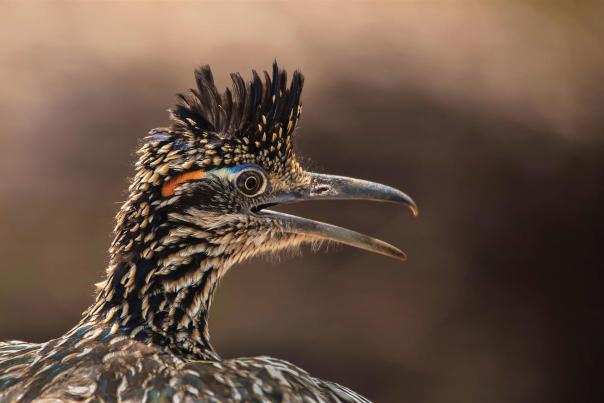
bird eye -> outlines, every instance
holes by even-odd
[[[255,196],[265,190],[266,184],[266,180],[264,176],[259,172],[255,170],[247,170],[242,172],[237,176],[236,181],[236,185],[239,191],[245,195],[249,197]]]

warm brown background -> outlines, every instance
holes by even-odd
[[[191,87],[193,67],[210,62],[221,88],[228,83],[228,72],[268,68],[275,57],[287,68],[301,68],[307,76],[303,121],[297,147],[315,169],[376,180],[398,186],[416,198],[422,212],[417,220],[397,206],[362,203],[317,203],[295,208],[296,212],[357,229],[403,246],[410,258],[405,264],[345,247],[283,260],[278,264],[258,260],[232,270],[220,288],[211,318],[214,344],[224,356],[267,354],[290,360],[317,375],[341,382],[380,402],[587,402],[596,399],[602,318],[600,290],[604,184],[604,99],[603,2],[448,2],[330,4],[242,3],[225,5],[185,3],[1,4],[0,67],[0,221],[0,337],[41,341],[62,334],[92,300],[92,286],[103,274],[114,214],[124,194],[137,140],[153,127],[164,125],[175,93]]]

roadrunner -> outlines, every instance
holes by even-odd
[[[401,203],[417,213],[415,202],[401,191],[384,185],[346,177],[306,172],[298,161],[293,148],[293,136],[302,111],[300,99],[304,79],[297,70],[288,86],[287,73],[274,64],[271,75],[265,71],[263,79],[254,70],[252,80],[247,84],[239,74],[232,74],[232,88],[219,93],[208,65],[195,71],[196,88],[178,96],[178,104],[170,111],[171,127],[152,129],[141,145],[128,195],[117,216],[106,279],[97,285],[96,300],[83,314],[81,321],[63,336],[40,344],[15,341],[0,343],[0,402],[52,401],[255,402],[368,402],[365,398],[340,385],[314,377],[286,361],[268,357],[221,359],[210,343],[208,315],[216,286],[231,266],[254,256],[292,248],[308,242],[333,241],[404,260],[404,253],[383,241],[340,227],[267,209],[278,204],[321,199],[359,199]]]

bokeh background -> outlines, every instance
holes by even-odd
[[[46,3],[0,4],[0,150],[0,339],[47,340],[70,328],[93,299],[93,284],[103,277],[115,211],[124,197],[138,139],[152,128],[168,124],[165,110],[175,102],[174,94],[192,87],[192,69],[202,63],[212,64],[219,87],[227,86],[229,72],[268,68],[275,58],[288,69],[301,68],[308,79],[303,95],[304,113],[296,147],[314,169],[375,180],[397,186],[414,196],[421,209],[417,220],[397,206],[355,202],[325,202],[293,207],[288,210],[356,229],[402,246],[410,258],[405,264],[345,247],[283,259],[278,265],[261,259],[231,270],[218,292],[211,318],[214,345],[224,357],[267,354],[289,360],[320,376],[343,383],[379,402],[595,402],[601,383],[602,321],[602,236],[604,193],[604,24],[603,2],[420,1],[399,3]]]

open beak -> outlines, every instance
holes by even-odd
[[[414,216],[418,215],[417,205],[408,195],[394,188],[381,184],[358,179],[340,176],[310,173],[311,180],[310,185],[296,190],[277,194],[264,204],[253,210],[268,218],[279,222],[286,232],[300,235],[317,240],[327,240],[337,242],[402,260],[406,260],[406,255],[399,249],[383,241],[345,228],[296,216],[270,210],[263,210],[263,208],[278,204],[289,203],[311,200],[366,200],[398,203],[406,206]]]

